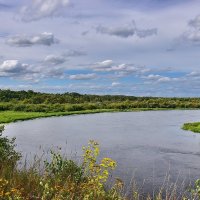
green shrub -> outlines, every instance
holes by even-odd
[[[21,156],[20,153],[16,152],[15,149],[15,138],[9,139],[8,137],[4,137],[2,134],[3,130],[4,130],[4,126],[0,126],[0,170],[1,168],[3,164],[3,163],[7,163],[13,165],[15,165],[18,160],[19,160]]]

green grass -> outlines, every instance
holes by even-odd
[[[14,111],[0,111],[0,124],[4,124],[19,121],[28,120],[38,118],[50,117],[55,116],[65,116],[69,115],[86,114],[91,114],[107,112],[128,112],[135,111],[133,112],[142,111],[148,111],[167,110],[174,110],[176,109],[157,108],[136,108],[134,109],[101,109],[87,110],[75,111],[57,112],[32,112]]]
[[[184,130],[188,130],[196,133],[200,133],[200,122],[196,122],[192,123],[185,123],[182,128]]]
[[[72,115],[79,114],[100,113],[98,112],[114,112],[114,110],[109,110],[103,109],[101,110],[89,110],[81,111],[63,112],[54,112],[50,113],[40,112],[28,112],[10,111],[4,111],[0,112],[0,124],[14,122],[22,120],[27,120],[32,119],[45,117],[58,116]]]

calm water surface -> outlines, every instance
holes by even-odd
[[[25,155],[37,153],[41,145],[45,149],[55,146],[61,146],[68,153],[72,152],[81,155],[81,147],[86,144],[91,139],[97,140],[101,144],[102,156],[110,157],[117,161],[118,165],[115,175],[122,178],[128,182],[134,177],[140,185],[144,182],[143,188],[146,189],[153,184],[156,187],[162,185],[167,172],[171,175],[171,181],[185,181],[186,183],[200,177],[200,135],[179,129],[186,122],[200,121],[200,111],[194,110],[192,111],[156,111],[136,112],[114,113],[104,113],[98,114],[57,117],[38,119],[10,124],[6,126],[5,134],[11,137],[16,135],[17,139],[18,150],[22,151]]]

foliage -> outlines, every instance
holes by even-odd
[[[187,130],[192,131],[196,133],[200,133],[200,122],[195,122],[193,123],[185,123],[182,128],[185,130]]]
[[[91,140],[87,147],[84,147],[83,163],[79,165],[72,160],[67,159],[61,156],[60,152],[51,151],[51,161],[44,161],[44,169],[39,171],[39,165],[34,165],[34,167],[28,168],[22,168],[21,170],[15,167],[11,168],[7,168],[7,165],[2,166],[8,170],[0,170],[0,199],[8,200],[12,199],[17,200],[31,199],[52,200],[63,200],[67,199],[80,200],[78,199],[85,200],[102,199],[119,200],[123,199],[120,193],[123,185],[119,180],[110,188],[106,187],[110,173],[116,166],[116,162],[109,158],[103,158],[99,164],[97,161],[99,154],[99,145]]]
[[[90,95],[74,93],[54,94],[41,93],[30,91],[22,91],[0,90],[0,123],[7,123],[16,121],[21,120],[32,119],[40,117],[57,116],[61,116],[75,114],[100,113],[99,112],[127,111],[155,110],[172,109],[200,109],[200,98],[171,98],[149,97],[140,97],[117,95]]]
[[[0,111],[7,111],[34,112],[41,112],[45,113],[54,112],[63,112],[82,111],[87,110],[110,109],[125,110],[146,108],[147,109],[157,109],[161,108],[168,109],[173,109],[177,108],[182,109],[200,109],[200,98],[171,98],[149,97],[137,97],[133,96],[113,95],[90,95],[74,93],[54,94],[40,93],[31,91],[20,91],[0,90]]]
[[[9,139],[8,137],[4,137],[3,138],[2,133],[4,129],[4,126],[0,126],[0,170],[2,167],[3,163],[15,165],[18,160],[19,160],[21,155],[19,154],[21,153],[16,152],[15,149],[15,138]]]
[[[200,179],[197,179],[195,182],[194,188],[192,188],[188,191],[192,194],[192,199],[200,199]]]

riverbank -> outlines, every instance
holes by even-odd
[[[184,109],[176,109],[158,108],[138,108],[136,109],[103,109],[87,110],[75,111],[57,112],[30,112],[12,111],[0,111],[0,124],[5,124],[13,122],[28,120],[39,118],[51,117],[56,116],[66,116],[70,115],[87,114],[92,114],[110,112],[130,112],[149,111],[168,110],[186,110]],[[191,109],[186,109],[189,110]]]
[[[182,128],[184,130],[192,131],[192,132],[196,133],[200,133],[200,122],[194,122],[192,123],[185,123]]]
[[[63,112],[53,112],[49,113],[41,112],[29,112],[11,111],[4,111],[0,112],[0,124],[4,124],[19,121],[30,120],[32,119],[48,117],[57,116],[65,116],[69,115],[84,114],[88,114],[104,112],[117,112],[117,110],[108,110],[105,109],[101,110],[89,110],[81,111]]]

